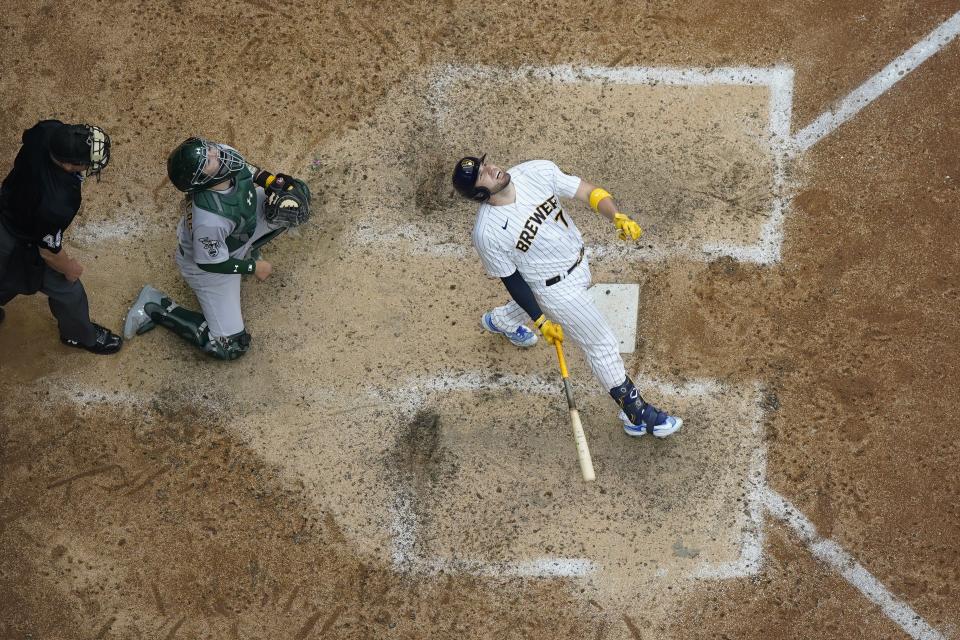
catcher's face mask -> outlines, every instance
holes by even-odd
[[[209,186],[224,181],[241,171],[245,164],[245,160],[237,151],[209,141],[201,139],[203,154],[191,182],[193,186]]]
[[[96,126],[89,126],[90,133],[88,143],[90,147],[90,165],[87,171],[87,176],[96,176],[99,181],[101,171],[108,165],[110,158],[110,139],[104,130]]]

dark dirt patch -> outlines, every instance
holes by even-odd
[[[412,583],[389,569],[355,556],[331,515],[318,511],[302,490],[279,481],[278,470],[262,462],[220,426],[206,424],[189,439],[179,437],[189,425],[154,413],[145,421],[140,411],[97,406],[86,412],[64,408],[58,418],[83,425],[55,445],[36,448],[30,458],[3,465],[5,480],[0,496],[6,525],[0,550],[0,591],[7,594],[0,603],[0,637],[90,638],[107,629],[105,637],[136,637],[175,634],[186,637],[310,637],[323,631],[345,638],[397,637],[527,637],[532,634],[554,637],[587,633],[592,622],[580,620],[579,607],[561,584],[514,582],[510,589],[515,596],[498,603],[476,579],[443,577]],[[436,416],[425,412],[411,424],[409,464],[438,459]],[[40,443],[54,427],[43,422],[20,425]],[[109,465],[101,474],[88,472]]]
[[[435,461],[438,455],[438,449],[441,438],[440,427],[441,422],[439,413],[427,410],[420,410],[408,424],[407,430],[402,439],[408,449],[407,462],[408,467],[412,470],[426,466]]]
[[[412,581],[352,550],[333,515],[254,454],[208,411],[176,397],[136,411],[98,404],[92,414],[37,392],[30,407],[0,426],[0,637],[297,637],[508,638],[769,637],[771,628],[790,638],[898,637],[901,633],[782,534],[772,534],[765,569],[753,579],[700,585],[673,623],[654,628],[638,617],[585,605],[567,582],[502,582],[444,576]],[[723,262],[682,269],[671,263],[645,277],[642,347],[630,364],[669,377],[769,381],[769,480],[893,590],[949,635],[958,625],[958,460],[955,389],[960,387],[957,263],[958,46],[955,42],[811,151],[787,226],[783,262],[769,270]],[[806,125],[959,9],[956,0],[915,3],[729,0],[625,4],[599,0],[585,4],[562,1],[539,13],[526,4],[413,3],[385,12],[375,4],[281,3],[285,29],[276,30],[277,13],[248,1],[244,20],[224,20],[217,5],[144,1],[136,11],[112,11],[109,34],[102,15],[82,4],[18,3],[0,17],[5,66],[0,101],[0,163],[11,163],[23,130],[45,116],[103,124],[114,139],[115,157],[102,183],[85,189],[85,220],[144,220],[169,234],[133,257],[159,279],[169,276],[175,195],[162,179],[167,151],[188,134],[222,138],[277,170],[300,169],[324,141],[342,134],[375,110],[386,91],[435,63],[697,66],[790,64],[796,71],[795,129]],[[26,383],[41,387],[94,365],[61,349],[42,300],[16,300],[0,330],[3,403]],[[305,335],[342,334],[338,360],[373,370],[384,335],[406,342],[396,318],[419,329],[426,305],[454,317],[448,290],[436,291],[436,273],[417,271],[432,293],[407,287],[408,306],[379,315],[376,302],[348,317],[304,318]],[[300,247],[312,244],[335,266],[345,259],[335,241],[351,224],[359,176],[349,158],[322,158],[316,183],[329,197]],[[400,438],[394,469],[438,489],[443,477],[442,425],[427,418]],[[390,155],[411,162],[418,214],[429,217],[447,206],[449,160],[428,152],[435,141],[426,136],[422,147]],[[85,276],[94,310],[119,319],[119,302],[143,285],[124,270],[102,274],[92,253]],[[447,317],[416,354],[461,366],[477,364]],[[265,90],[250,61],[273,61],[289,91]],[[208,365],[154,345],[142,358],[173,358],[179,368]],[[512,356],[494,349],[480,354],[481,367],[501,370]],[[357,272],[381,267],[372,255],[350,268]],[[462,283],[459,263],[438,280]],[[250,360],[235,365],[252,379],[258,372]],[[673,602],[648,600],[642,606],[670,608]],[[640,167],[638,181],[657,168]],[[431,368],[411,358],[411,370]]]

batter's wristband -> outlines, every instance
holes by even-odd
[[[593,210],[599,213],[599,204],[602,200],[612,196],[605,190],[598,187],[591,191],[589,198],[589,204]]]
[[[543,324],[547,321],[545,314],[541,314],[534,322],[536,328],[539,329],[541,328]]]

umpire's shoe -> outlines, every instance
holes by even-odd
[[[648,402],[644,407],[641,414],[642,419],[639,425],[634,425],[622,410],[619,415],[624,427],[624,431],[631,436],[638,437],[648,433],[660,438],[664,438],[672,434],[681,428],[683,421],[679,418],[671,416],[659,410]]]
[[[155,324],[144,309],[145,305],[151,302],[160,305],[163,298],[169,296],[149,285],[145,285],[132,305],[126,316],[123,330],[124,338],[129,340],[136,335],[140,335],[154,328]]]
[[[522,324],[516,327],[515,331],[509,331],[503,330],[495,326],[493,322],[491,312],[486,312],[481,319],[481,324],[484,329],[490,332],[500,334],[506,337],[510,342],[516,346],[525,348],[534,346],[538,341],[537,335]]]
[[[61,337],[61,342],[66,345],[87,350],[89,352],[101,355],[113,354],[120,350],[123,340],[119,335],[114,334],[104,327],[96,323],[92,323],[96,333],[96,337],[95,342],[91,345],[86,345],[82,344],[78,341]]]
[[[0,323],[2,323],[4,321],[5,317],[5,312],[3,308],[1,306],[0,308]]]

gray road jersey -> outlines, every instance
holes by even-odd
[[[179,221],[177,229],[179,247],[183,255],[198,264],[214,264],[226,261],[230,258],[241,259],[248,259],[249,247],[256,233],[248,242],[231,252],[227,246],[226,239],[234,230],[235,226],[234,222],[214,212],[204,209],[187,199],[184,206],[186,210]],[[259,186],[256,190],[257,198],[257,212],[258,224],[261,220],[264,197],[263,191]]]

